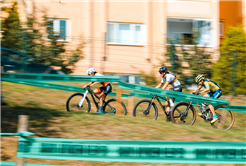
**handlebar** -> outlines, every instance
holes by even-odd
[[[191,94],[198,95],[201,93],[199,92],[195,93],[193,93]]]
[[[84,88],[83,89],[91,91],[92,91],[94,90],[89,87],[91,86],[87,86]]]

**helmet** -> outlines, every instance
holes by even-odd
[[[195,80],[197,83],[200,82],[200,81],[205,79],[205,76],[203,75],[198,75]]]
[[[87,74],[90,75],[93,73],[97,72],[96,71],[94,67],[91,67],[93,68],[89,68],[87,71]]]
[[[162,74],[164,72],[168,72],[168,69],[166,67],[163,67],[159,68],[159,73]]]

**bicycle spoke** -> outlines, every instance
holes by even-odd
[[[174,115],[174,118],[180,118],[181,116],[181,112],[178,108],[176,111],[178,112]],[[179,114],[178,115],[178,113],[179,113]]]
[[[156,115],[157,110],[156,109],[153,105],[150,105],[150,101],[148,100],[145,100],[141,101],[135,105],[133,113],[134,116],[138,118],[142,118],[147,119],[154,120],[156,119],[158,114]]]
[[[90,102],[86,97],[83,101],[83,104],[81,101],[82,97],[83,99],[83,94],[79,93],[75,93],[77,94],[73,94],[72,97],[71,95],[66,104],[67,111],[76,111],[87,112],[87,114],[90,110]]]
[[[216,107],[218,108],[215,108],[216,116],[217,114],[218,121],[212,124],[211,125],[216,128],[225,129],[223,130],[228,130],[233,126],[234,122],[234,116],[233,112],[225,110],[217,109],[220,107]],[[212,114],[211,117],[212,119]]]
[[[114,113],[120,112],[124,115],[126,115],[127,112],[126,111],[125,105],[121,102],[120,102],[115,99],[109,99],[111,100],[107,101],[107,103],[105,103],[104,107],[104,111],[107,113],[111,113],[116,114]]]
[[[189,103],[185,102],[181,102],[177,104],[174,108],[172,112],[172,121],[177,124],[192,125],[195,121],[195,113],[193,109],[193,107],[188,107],[189,105]]]

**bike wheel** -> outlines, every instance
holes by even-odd
[[[218,106],[214,108],[215,110],[216,116],[217,114],[218,121],[214,122],[216,123],[210,124],[215,128],[220,128],[224,130],[229,130],[233,125],[235,120],[234,113],[231,111],[220,109],[217,108],[224,108],[227,106]],[[212,112],[211,114],[211,118],[213,118]]]
[[[133,116],[135,117],[146,118],[151,120],[153,120],[151,119],[156,120],[158,116],[158,111],[157,107],[154,102],[151,105],[151,100],[143,99],[144,100],[140,100],[134,107],[133,112]],[[147,111],[147,110],[150,105],[149,111]]]
[[[122,113],[123,110],[123,115],[126,115],[127,114],[127,110],[125,105],[121,100],[121,102],[115,99],[111,99],[107,101],[104,105],[103,110],[107,113],[114,113],[114,114],[119,111],[120,112]]]
[[[86,96],[85,100],[84,100],[82,105],[80,108],[79,104],[81,100],[84,96],[84,94],[80,93],[76,93],[72,95],[68,98],[68,99],[66,103],[66,108],[68,112],[71,111],[80,111],[84,112],[89,113],[91,108],[90,101]]]
[[[193,125],[196,119],[196,112],[193,106],[191,105],[187,102],[180,102],[176,104],[173,109],[171,113],[171,118],[173,123],[178,124]],[[190,105],[190,106],[187,112],[186,113],[186,109],[187,109],[189,105]]]

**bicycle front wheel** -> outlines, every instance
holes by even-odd
[[[126,115],[127,114],[127,110],[125,105],[121,100],[121,102],[115,99],[111,99],[107,101],[104,105],[103,110],[107,113],[114,113],[114,114],[119,111],[120,112],[124,114],[122,115]]]
[[[217,122],[210,124],[215,128],[220,128],[224,130],[229,130],[233,125],[235,120],[234,113],[231,111],[220,109],[218,108],[224,108],[227,106],[218,106],[214,108],[215,110],[216,116],[217,114],[218,121],[215,121]],[[212,112],[211,114],[211,118],[213,118]]]
[[[178,124],[193,125],[196,119],[196,112],[194,108],[190,103],[186,102],[180,102],[176,104],[173,109],[171,114],[171,118],[173,123]]]
[[[83,103],[80,104],[80,103],[84,96],[84,94],[80,93],[76,93],[72,95],[68,98],[68,99],[66,103],[66,108],[68,112],[73,111],[80,111],[84,112],[89,113],[91,108],[90,101],[87,97],[87,95],[85,98],[83,102]]]
[[[135,117],[146,118],[151,120],[153,120],[151,119],[156,120],[158,116],[158,111],[157,107],[154,102],[151,105],[151,100],[143,99],[144,100],[140,100],[134,107],[133,112],[133,116]]]

